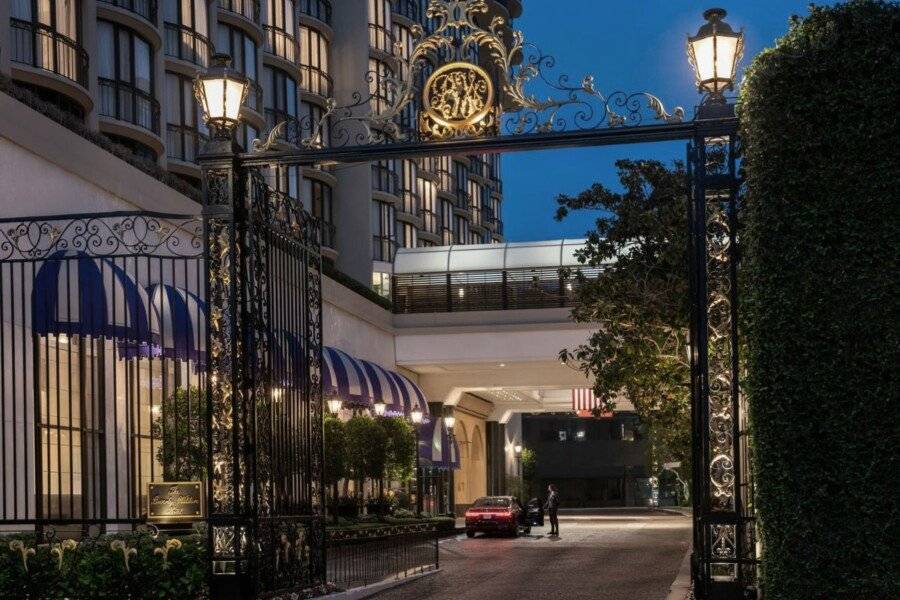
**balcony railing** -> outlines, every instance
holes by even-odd
[[[454,237],[453,232],[451,227],[441,225],[440,233],[442,240],[442,245],[452,245],[454,242]]]
[[[429,233],[436,234],[440,234],[441,228],[440,218],[438,214],[428,209],[420,209],[419,215],[422,220],[422,230]]]
[[[261,112],[263,103],[263,88],[256,82],[251,80],[249,83],[249,88],[246,101],[247,107],[257,112]]]
[[[419,21],[419,4],[417,0],[395,0],[393,7],[393,13],[403,16],[412,21],[418,23]]]
[[[208,140],[208,136],[200,132],[195,126],[179,125],[169,123],[167,126],[167,138],[166,142],[167,158],[192,163],[196,163],[196,158],[200,151],[204,143]]]
[[[257,24],[260,24],[260,4],[259,0],[218,0],[219,9],[225,11],[241,16]]]
[[[208,65],[210,46],[208,39],[203,35],[186,26],[167,22],[164,24],[165,38],[165,55],[191,63],[204,68]]]
[[[10,22],[11,32],[11,48],[10,57],[12,61],[48,71],[79,83],[83,87],[88,88],[88,54],[77,42],[43,24],[12,18]]]
[[[393,238],[384,236],[373,236],[373,260],[385,262],[393,262],[397,244]]]
[[[325,71],[318,67],[307,65],[300,65],[301,75],[300,86],[302,90],[311,93],[324,97],[330,97],[332,88],[332,79]]]
[[[456,198],[454,203],[455,208],[465,211],[470,211],[471,202],[469,194],[465,191],[457,188],[456,193]]]
[[[398,207],[398,211],[406,214],[415,216],[418,215],[421,202],[420,196],[415,192],[411,190],[400,190],[400,198],[401,200]]]
[[[387,166],[382,164],[372,163],[372,186],[373,190],[380,191],[388,194],[397,195],[399,187],[399,178],[398,174]]]
[[[269,25],[263,25],[266,35],[265,51],[288,61],[294,62],[296,55],[296,38],[283,29]]]
[[[112,5],[127,10],[140,16],[155,25],[156,23],[158,8],[157,0],[97,0],[100,2]]]
[[[160,131],[159,119],[160,115],[160,103],[148,93],[135,87],[128,82],[99,78],[98,80],[100,92],[99,114],[130,123],[148,130],[158,135]]]
[[[336,249],[336,226],[332,223],[320,220],[322,236],[322,245],[329,248]]]
[[[299,0],[299,11],[300,13],[314,18],[326,24],[331,25],[332,13],[332,7],[329,0]]]
[[[369,31],[369,43],[371,47],[386,53],[393,55],[393,47],[395,39],[391,31],[381,25],[369,23],[368,27]]]

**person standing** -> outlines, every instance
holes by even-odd
[[[548,486],[548,497],[544,508],[548,511],[551,527],[550,535],[559,536],[558,507],[559,509],[560,501],[559,494],[557,488],[553,483]]]

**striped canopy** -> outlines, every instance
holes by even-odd
[[[419,427],[419,457],[422,465],[443,469],[456,469],[460,468],[458,445],[456,439],[450,436],[442,418],[435,418],[423,423]]]
[[[386,415],[401,415],[408,414],[417,407],[428,416],[428,405],[424,394],[418,386],[403,375],[372,362],[359,359],[333,347],[323,347],[323,389],[325,393],[337,395],[348,405],[357,407],[370,408],[379,400],[387,405]]]
[[[206,345],[205,321],[206,317],[206,303],[195,294],[182,288],[164,284],[154,284],[148,288],[151,324],[159,334],[161,353],[164,357],[205,363]]]
[[[118,340],[120,347],[148,347],[158,340],[158,330],[152,324],[148,314],[149,300],[144,289],[133,280],[122,265],[107,257],[90,257],[82,252],[60,251],[50,256],[41,266],[35,275],[32,292],[32,331],[39,335],[57,335],[102,337]]]

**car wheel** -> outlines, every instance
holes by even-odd
[[[473,538],[475,535],[475,531],[473,530],[467,529],[466,532],[466,536],[469,538]]]
[[[524,535],[530,535],[531,531],[531,527],[530,526],[526,526],[523,531]]]

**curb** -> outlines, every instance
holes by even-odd
[[[670,586],[666,600],[685,600],[691,597],[692,588],[691,577],[691,562],[692,548],[688,548],[684,556],[675,579]]]
[[[442,570],[438,568],[426,572],[418,573],[402,579],[391,579],[360,587],[350,589],[345,591],[327,595],[325,598],[332,600],[359,600],[370,597],[386,590],[396,588],[425,577],[433,575]]]

